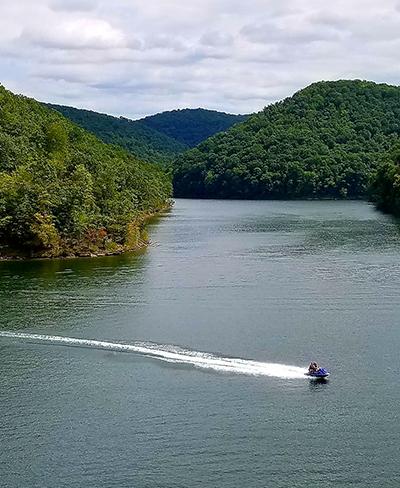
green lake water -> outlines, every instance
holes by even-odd
[[[152,245],[142,254],[102,258],[46,261],[0,262],[0,487],[5,488],[44,488],[305,487],[400,487],[399,447],[400,443],[400,387],[398,375],[400,342],[400,226],[364,202],[262,202],[177,200],[174,209],[149,227]],[[330,380],[322,384],[305,378],[302,371],[313,358],[332,371]],[[34,334],[40,337],[21,337],[17,334]],[[75,344],[71,338],[89,340]]]

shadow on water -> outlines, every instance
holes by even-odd
[[[309,387],[310,391],[314,392],[315,391],[319,391],[323,390],[327,388],[329,384],[329,379],[323,378],[316,378],[314,379],[310,379],[309,382]]]
[[[129,253],[113,256],[105,256],[90,258],[43,259],[0,261],[0,271],[1,283],[11,277],[16,282],[18,278],[29,279],[33,279],[51,283],[57,280],[64,275],[76,276],[89,278],[97,276],[99,272],[108,274],[111,276],[127,269],[133,269],[142,267],[146,250],[134,253]]]
[[[2,313],[0,320],[0,329],[25,329],[33,326],[47,328],[59,323],[62,317],[67,317],[73,324],[78,316],[85,318],[85,323],[90,323],[101,309],[101,316],[118,312],[119,304],[128,302],[134,306],[140,301],[142,287],[147,260],[146,251],[139,253],[130,253],[116,256],[85,258],[41,260],[7,261],[0,262],[0,306]]]

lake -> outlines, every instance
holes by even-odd
[[[400,226],[365,202],[344,201],[304,202],[213,201],[177,200],[173,211],[149,225],[152,244],[145,252],[105,258],[15,262],[0,262],[0,333],[35,334],[41,337],[0,337],[0,476],[2,488],[56,488],[289,487],[398,487],[400,483],[399,355],[400,343]],[[303,371],[314,358],[333,373],[328,381],[320,383],[304,378]]]

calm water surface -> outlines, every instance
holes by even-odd
[[[400,345],[400,233],[398,224],[363,202],[241,202],[178,200],[173,212],[150,227],[153,244],[144,254],[92,259],[0,263],[0,330],[109,341],[110,350],[0,337],[0,484],[2,488],[58,488],[289,487],[400,487],[399,351]],[[316,383],[300,377],[298,367],[304,367],[315,357],[333,372],[328,383]],[[120,342],[146,348],[144,354],[117,351]],[[176,354],[167,362],[148,354],[146,349]],[[261,374],[255,376],[246,358],[261,362]],[[281,363],[283,374],[270,363]]]

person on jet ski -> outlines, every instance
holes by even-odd
[[[315,373],[318,371],[319,367],[317,363],[313,361],[312,361],[309,366],[308,371],[310,374]]]

